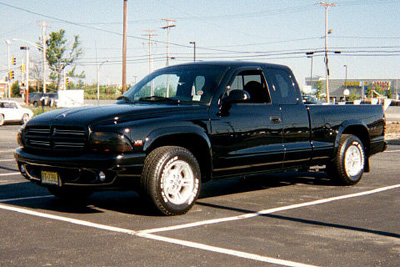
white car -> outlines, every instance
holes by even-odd
[[[14,101],[0,100],[0,126],[2,125],[6,122],[20,122],[24,124],[33,116],[33,112],[29,109],[21,107],[19,104]]]

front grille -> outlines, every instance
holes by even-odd
[[[51,151],[70,152],[83,151],[85,147],[86,136],[86,132],[83,127],[69,126],[30,126],[25,129],[25,144],[27,148],[40,150]]]

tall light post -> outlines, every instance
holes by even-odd
[[[99,105],[100,89],[99,81],[100,79],[100,69],[103,64],[109,61],[107,60],[105,61],[104,61],[101,63],[97,65],[97,104]]]
[[[194,51],[193,53],[194,57],[193,55],[193,61],[196,62],[196,42],[195,41],[191,41],[190,44],[193,44]]]
[[[21,45],[20,50],[25,50],[26,52],[26,82],[25,87],[26,85],[25,96],[26,94],[25,101],[26,105],[30,104],[29,103],[29,68],[30,64],[29,57],[29,47],[27,46],[22,46]]]
[[[328,103],[330,102],[329,89],[329,76],[328,57],[328,34],[332,33],[331,32],[331,30],[328,30],[328,11],[329,7],[333,7],[336,5],[332,3],[320,2],[317,4],[324,6],[325,10],[325,55],[326,75],[326,84],[325,82],[326,88],[326,102]]]

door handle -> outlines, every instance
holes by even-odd
[[[270,121],[273,123],[281,123],[281,118],[278,116],[270,116]]]

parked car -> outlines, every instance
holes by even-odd
[[[302,169],[315,165],[326,165],[330,178],[343,185],[354,185],[360,181],[364,172],[370,172],[369,157],[386,149],[384,138],[385,120],[382,107],[378,105],[304,105],[298,85],[291,70],[285,66],[272,64],[245,62],[204,62],[171,66],[154,72],[128,90],[114,105],[61,109],[38,115],[23,127],[17,137],[19,146],[14,153],[19,170],[25,178],[47,188],[54,196],[74,201],[86,197],[96,190],[109,189],[128,189],[139,190],[153,206],[165,215],[185,214],[193,206],[200,193],[202,183],[219,178],[238,177],[290,169]]]
[[[47,97],[47,95],[42,93],[36,92],[32,93],[29,93],[29,97],[28,102],[35,107],[37,107],[43,103],[42,101],[46,99]]]
[[[6,122],[20,122],[24,124],[29,121],[29,119],[33,116],[33,112],[29,109],[21,107],[19,104],[13,101],[0,100],[0,125],[2,125]]]
[[[53,106],[57,105],[58,101],[58,93],[46,93],[44,94],[39,92],[29,93],[29,99],[28,101],[30,105],[31,103],[34,107],[43,106],[41,105],[48,106]]]
[[[48,93],[48,106],[52,107],[53,106],[57,106],[58,102],[58,93]]]
[[[304,104],[320,104],[324,103],[324,102],[318,99],[314,96],[308,95],[302,95],[302,99]]]

